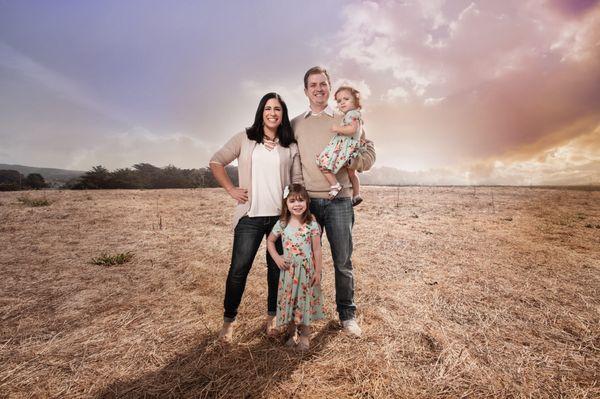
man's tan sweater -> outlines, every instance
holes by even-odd
[[[304,113],[294,118],[291,122],[298,145],[302,169],[303,180],[310,197],[317,198],[328,198],[329,184],[316,163],[317,156],[323,151],[335,134],[329,129],[334,125],[341,125],[343,115],[336,113],[332,117],[323,112],[318,115],[310,115],[306,117]],[[369,141],[364,152],[360,154],[352,163],[352,168],[361,171],[370,169],[375,160],[375,153],[373,145]],[[343,188],[338,197],[351,197],[351,185],[346,168],[342,168],[335,176]]]

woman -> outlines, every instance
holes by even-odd
[[[299,155],[291,127],[285,102],[275,93],[267,93],[260,101],[252,126],[237,134],[212,156],[210,166],[214,176],[219,183],[237,203],[234,215],[234,239],[231,263],[226,283],[224,305],[224,323],[218,338],[227,343],[232,341],[233,326],[245,287],[247,277],[258,249],[264,237],[268,236],[273,226],[278,220],[281,210],[283,188],[291,183],[302,183],[302,176]],[[274,333],[279,269],[267,251],[267,278],[268,288],[267,311],[267,335]],[[233,185],[225,170],[225,166],[234,160],[238,159],[239,188]],[[277,250],[282,253],[280,240],[277,244]]]

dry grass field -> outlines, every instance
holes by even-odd
[[[335,314],[332,264],[327,242],[323,285],[329,319],[315,326],[310,352],[301,355],[262,333],[266,296],[266,270],[263,245],[250,275],[232,345],[226,349],[214,342],[222,320],[222,301],[232,242],[229,224],[232,203],[221,189],[123,191],[61,191],[29,192],[30,199],[44,197],[52,203],[36,207],[18,200],[24,193],[0,193],[0,398],[70,397],[410,397],[430,398],[453,397],[600,397],[600,191],[517,188],[390,188],[366,187],[365,201],[356,211],[353,254],[359,320],[365,334],[361,340],[351,339],[341,332]],[[128,252],[134,255],[130,262],[114,266],[93,265],[93,257]]]

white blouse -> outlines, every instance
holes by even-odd
[[[252,156],[252,195],[250,208],[248,214],[249,217],[268,216],[278,216],[281,212],[283,188],[281,187],[280,162],[279,151],[275,149],[269,151],[264,144],[256,144]]]

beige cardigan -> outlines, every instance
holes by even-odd
[[[225,166],[237,158],[238,162],[238,167],[239,187],[248,190],[248,201],[245,203],[238,203],[235,209],[231,227],[235,228],[239,220],[249,212],[252,196],[252,169],[251,164],[253,151],[257,143],[253,140],[248,139],[246,131],[242,131],[234,136],[219,150],[211,157],[210,163],[215,163]],[[302,173],[298,149],[297,144],[293,143],[287,148],[280,145],[276,146],[276,150],[279,151],[281,184],[282,188],[292,183],[296,183],[303,184]]]

